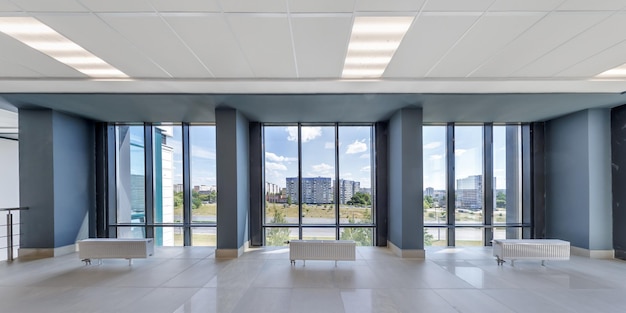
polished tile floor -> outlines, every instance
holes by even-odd
[[[0,262],[0,313],[71,312],[161,312],[165,313],[202,312],[314,312],[319,313],[346,312],[499,312],[626,312],[626,262],[617,260],[595,260],[573,256],[570,261],[551,261],[543,268],[539,261],[518,261],[513,268],[509,263],[498,267],[489,248],[443,248],[427,250],[427,260],[399,259],[386,248],[358,247],[356,262],[339,262],[337,267],[331,261],[298,261],[294,267],[290,265],[287,249],[259,249],[246,252],[241,258],[230,260],[214,259],[214,249],[197,247],[177,248],[158,248],[153,258],[135,260],[131,267],[126,260],[104,260],[103,265],[85,265],[74,255],[31,261]]]

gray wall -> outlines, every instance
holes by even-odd
[[[20,142],[19,148],[20,176],[20,205],[30,207],[28,211],[22,212],[23,234],[21,238],[21,248],[54,248],[74,244],[77,239],[82,239],[79,233],[86,220],[89,211],[95,209],[94,169],[95,153],[93,126],[91,122],[49,110],[19,110],[19,120]]]
[[[393,115],[389,122],[388,155],[389,169],[388,173],[389,187],[388,191],[389,201],[389,241],[401,249],[423,249],[423,192],[422,129],[422,110],[414,108],[400,110]]]
[[[249,185],[248,134],[249,130],[247,119],[240,113],[233,109],[225,108],[220,108],[215,110],[216,118],[216,144],[218,148],[216,152],[218,196],[217,201],[217,217],[218,221],[217,236],[217,249],[239,249],[247,239],[247,214],[249,210]]]
[[[546,122],[546,237],[567,240],[574,246],[592,250],[606,250],[612,248],[611,221],[611,207],[610,143],[609,110],[596,109],[583,111]]]

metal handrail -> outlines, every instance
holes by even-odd
[[[30,209],[27,207],[18,207],[16,208],[0,208],[0,211],[4,211],[8,212],[7,217],[7,261],[13,261],[13,217],[11,212],[14,211],[21,211]]]

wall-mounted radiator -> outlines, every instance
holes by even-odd
[[[336,262],[342,260],[349,260],[354,261],[356,253],[356,242],[349,240],[289,240],[290,257],[291,263],[294,264],[296,260],[303,260],[304,263],[307,260],[334,260],[336,266]]]
[[[514,265],[514,261],[526,259],[541,260],[543,266],[545,260],[569,260],[570,256],[570,243],[566,241],[553,239],[495,239],[493,242],[493,254],[497,259],[498,265],[501,265],[507,259],[511,260],[511,264]]]
[[[132,264],[132,258],[146,258],[154,254],[154,243],[153,239],[133,239],[111,238],[92,238],[78,241],[79,254],[79,258],[90,264],[90,259],[96,259],[100,260],[108,258],[123,258],[129,260],[129,265]]]

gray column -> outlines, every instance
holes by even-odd
[[[626,142],[626,105],[611,109],[611,142],[612,182],[612,208],[613,220],[612,224],[613,228],[613,246],[615,250],[615,257],[626,260],[626,227],[622,227],[626,224],[626,191],[626,145],[623,143]]]
[[[74,252],[75,241],[88,237],[88,216],[90,211],[95,211],[95,140],[93,123],[85,120],[49,110],[19,110],[19,121],[20,140],[19,149],[20,187],[20,205],[31,208],[21,213],[22,233],[19,253],[20,257],[49,257]]]
[[[398,111],[390,119],[388,132],[389,136],[388,154],[389,170],[388,174],[389,184],[388,196],[389,200],[389,243],[396,254],[403,257],[424,257],[423,242],[423,174],[422,149],[422,108],[406,108]]]
[[[611,181],[610,134],[609,111],[604,109],[595,109],[578,112],[546,123],[546,234],[548,238],[556,238],[570,241],[573,248],[571,253],[594,257],[612,257]]]
[[[243,253],[244,245],[248,240],[248,214],[250,205],[249,168],[249,131],[248,120],[236,110],[228,108],[219,108],[215,110],[216,120],[216,141],[217,149],[216,154],[217,176],[217,244],[216,257],[237,257]]]

